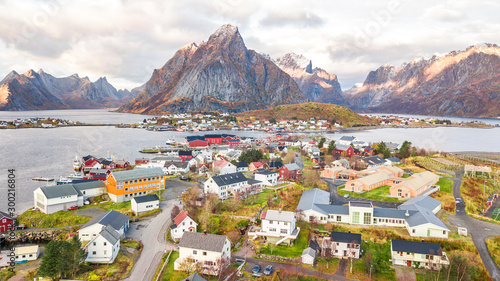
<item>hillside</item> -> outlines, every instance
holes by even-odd
[[[331,122],[333,120],[346,127],[359,126],[378,125],[378,120],[357,114],[351,110],[341,106],[333,104],[318,103],[312,102],[299,104],[285,105],[277,106],[269,109],[249,111],[235,114],[238,120],[250,120],[252,119],[267,120],[274,118],[278,121],[283,120],[290,120],[294,119],[299,120],[309,120],[311,117],[317,120],[322,119],[326,119]]]

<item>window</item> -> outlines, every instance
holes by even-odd
[[[377,219],[375,218],[373,218],[373,224],[377,224]]]
[[[276,228],[269,228],[269,231],[274,232],[276,232]]]
[[[93,246],[96,246],[96,242],[93,242]]]
[[[416,233],[416,229],[412,229],[412,233]]]
[[[288,226],[288,222],[284,222],[285,227],[287,224]]]
[[[271,220],[270,219],[269,224],[273,224],[273,221]]]
[[[371,214],[372,213],[364,213],[364,224],[371,224],[372,219]]]
[[[105,251],[104,249],[103,254],[106,255],[107,253],[106,249]]]
[[[400,189],[398,189],[397,194],[398,197],[401,197],[402,195],[402,190]]]
[[[30,254],[29,257],[33,257],[33,254]]]
[[[444,229],[443,234],[444,235],[446,235],[446,231]]]
[[[341,216],[337,216],[336,219],[337,222],[340,222],[341,220]]]
[[[107,244],[107,242],[104,242],[104,246],[108,245]]]
[[[207,256],[207,252],[205,250],[203,253],[203,256]]]
[[[128,188],[125,188],[125,192],[128,192]]]
[[[197,255],[197,250],[193,250],[193,255]]]
[[[354,224],[359,224],[359,217],[360,213],[358,212],[353,212],[353,216],[352,221]]]
[[[288,230],[286,229],[281,229],[281,234],[287,234],[288,232]]]
[[[96,255],[96,251],[93,251],[92,254],[95,255]]]

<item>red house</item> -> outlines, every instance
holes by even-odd
[[[178,153],[178,157],[182,159],[184,161],[186,161],[187,158],[188,160],[192,158],[193,158],[192,152],[191,150],[185,151],[180,150]]]
[[[102,168],[105,169],[114,169],[116,168],[116,164],[112,161],[108,160],[105,160],[101,162]]]
[[[123,159],[115,161],[116,167],[117,168],[126,168],[130,166],[130,163],[127,161]]]
[[[375,149],[370,147],[366,147],[363,152],[366,155],[370,156],[374,156],[375,154]]]
[[[93,169],[91,170],[90,170],[88,178],[91,179],[95,179],[103,181],[105,181],[108,175],[111,173],[110,170],[106,169]]]
[[[93,158],[88,160],[84,163],[84,167],[97,167],[96,165],[101,163],[96,159]]]
[[[205,136],[205,141],[207,141],[209,145],[221,145],[222,143],[222,135],[218,134],[208,134],[206,135]]]
[[[188,144],[189,147],[207,147],[209,144],[209,142],[201,140],[193,140],[195,141],[190,141]]]
[[[135,160],[135,165],[144,164],[148,164],[150,160],[147,158],[138,158],[136,159]]]
[[[286,179],[284,180],[292,179],[296,179],[300,177],[302,175],[300,167],[297,164],[293,163],[291,164],[287,164],[283,166],[279,169],[279,179]]]
[[[0,211],[0,232],[5,232],[9,230],[13,227],[14,223],[14,219],[7,214],[7,213]]]
[[[350,146],[342,145],[338,145],[336,149],[336,153],[339,154],[343,154],[344,152],[346,156],[350,156],[354,155],[354,149]]]

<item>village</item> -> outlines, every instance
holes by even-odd
[[[403,276],[438,276],[443,272],[457,276],[470,275],[470,280],[488,280],[494,273],[484,260],[487,256],[499,264],[498,234],[500,215],[497,178],[500,166],[496,160],[477,156],[439,153],[413,147],[410,142],[398,143],[390,142],[368,143],[353,136],[343,136],[337,139],[327,139],[321,135],[300,135],[281,132],[261,138],[243,137],[232,134],[187,135],[183,141],[169,143],[170,151],[159,154],[149,154],[133,160],[108,158],[90,155],[75,159],[72,166],[79,174],[37,188],[33,193],[33,208],[20,215],[16,221],[5,212],[0,212],[0,232],[7,233],[15,224],[24,226],[16,231],[23,240],[15,241],[4,239],[3,244],[15,244],[15,260],[24,276],[41,278],[55,274],[61,278],[80,280],[218,280],[234,280],[240,278],[259,278],[264,280],[275,273],[281,276],[306,276],[320,280],[408,280]],[[255,124],[254,129],[273,128],[322,129],[328,121],[310,119],[306,124],[294,121],[272,125],[267,121]],[[51,264],[56,262],[54,249],[76,253],[81,257],[76,268],[70,270],[61,265],[54,269]],[[38,231],[60,231],[40,243],[32,239]],[[7,268],[1,273],[7,276],[8,251],[2,251],[0,266]],[[480,231],[486,224],[492,232],[479,241],[475,232]],[[210,116],[208,121],[198,123],[211,126],[219,122]],[[176,124],[193,124],[184,115]],[[487,243],[486,254],[477,244]],[[78,246],[64,248],[63,243]]]

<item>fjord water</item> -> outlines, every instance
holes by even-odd
[[[0,130],[0,210],[6,210],[7,204],[7,169],[16,169],[17,188],[16,199],[16,207],[18,214],[33,206],[33,190],[46,184],[30,180],[37,176],[56,178],[68,175],[73,173],[72,162],[76,155],[80,157],[90,154],[99,157],[105,157],[112,156],[116,159],[125,159],[131,162],[138,157],[152,157],[148,155],[142,154],[138,150],[165,144],[165,140],[172,137],[181,142],[187,135],[204,133],[174,132],[154,132],[141,129],[121,128],[110,126],[97,126],[93,127],[73,127],[46,129],[26,129]],[[500,128],[486,129],[464,128],[431,128],[419,129],[388,128],[359,131],[336,134],[327,134],[328,138],[337,140],[344,135],[353,135],[367,142],[386,141],[401,142],[405,140],[411,141],[414,145],[441,151],[473,151],[500,152]],[[147,116],[119,113],[113,113],[106,110],[60,110],[56,111],[0,112],[0,120],[12,120],[17,118],[38,117],[51,117],[83,122],[107,124],[128,123],[136,123],[142,120]],[[263,137],[268,135],[262,132],[242,131],[217,131],[221,133],[230,133],[246,136]]]

